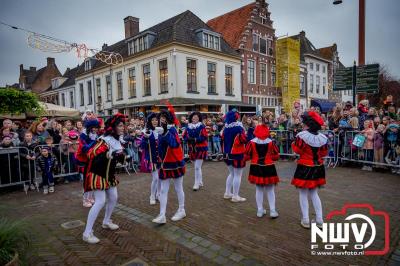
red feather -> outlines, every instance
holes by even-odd
[[[174,108],[171,103],[167,100],[165,100],[165,102],[168,108],[168,110],[171,114],[173,116],[174,124],[179,127],[180,127],[180,123],[176,116]]]

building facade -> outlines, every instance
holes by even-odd
[[[75,81],[76,101],[76,108],[82,112],[88,108],[104,115],[110,115],[118,111],[133,116],[136,112],[156,111],[166,106],[165,100],[169,101],[175,108],[176,112],[186,112],[196,110],[204,112],[220,112],[222,104],[235,105],[240,104],[241,96],[241,81],[240,77],[241,63],[240,55],[233,49],[229,45],[220,34],[214,31],[189,10],[143,31],[139,32],[139,19],[132,17],[124,18],[125,30],[125,39],[110,46],[103,45],[103,51],[120,53],[123,57],[123,63],[113,66],[88,58],[78,68]]]
[[[253,106],[260,105],[264,108],[273,108],[281,104],[281,92],[276,86],[275,36],[275,32],[268,8],[268,4],[263,0],[257,0],[252,3],[207,21],[207,25],[222,35],[231,46],[240,52],[242,60],[242,69],[241,74],[242,84],[242,102]]]

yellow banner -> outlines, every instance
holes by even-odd
[[[300,72],[300,42],[291,38],[278,39],[276,45],[276,57],[277,79],[277,86],[281,88],[282,92],[282,101],[283,107],[285,112],[288,113],[292,111],[294,102],[300,99],[300,82],[299,78]]]

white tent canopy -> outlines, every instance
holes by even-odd
[[[39,102],[43,107],[45,111],[45,116],[54,117],[68,117],[70,118],[79,117],[80,114],[78,110],[71,108],[66,107],[48,103],[43,102]]]

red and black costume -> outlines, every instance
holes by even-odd
[[[325,122],[322,119],[316,112],[310,111],[303,114],[303,123],[307,125],[308,129],[301,132],[297,135],[295,140],[292,144],[292,148],[294,152],[300,155],[300,157],[297,162],[297,168],[291,183],[298,188],[305,188],[312,189],[326,184],[325,176],[324,157],[328,155],[327,136],[317,132]]]
[[[245,146],[247,142],[247,139],[245,131],[241,122],[237,121],[239,118],[239,113],[235,111],[230,111],[226,114],[225,121],[225,125],[223,131],[221,135],[223,140],[223,149],[224,153],[225,161],[228,166],[232,165],[235,168],[245,168],[245,161],[244,156],[245,150]]]
[[[246,160],[250,160],[250,169],[248,179],[250,183],[257,185],[266,185],[277,184],[279,180],[275,166],[274,162],[279,159],[279,150],[275,143],[269,138],[269,128],[265,125],[260,125],[255,128],[254,135],[256,137],[249,141],[246,147],[246,152],[245,156]]]

